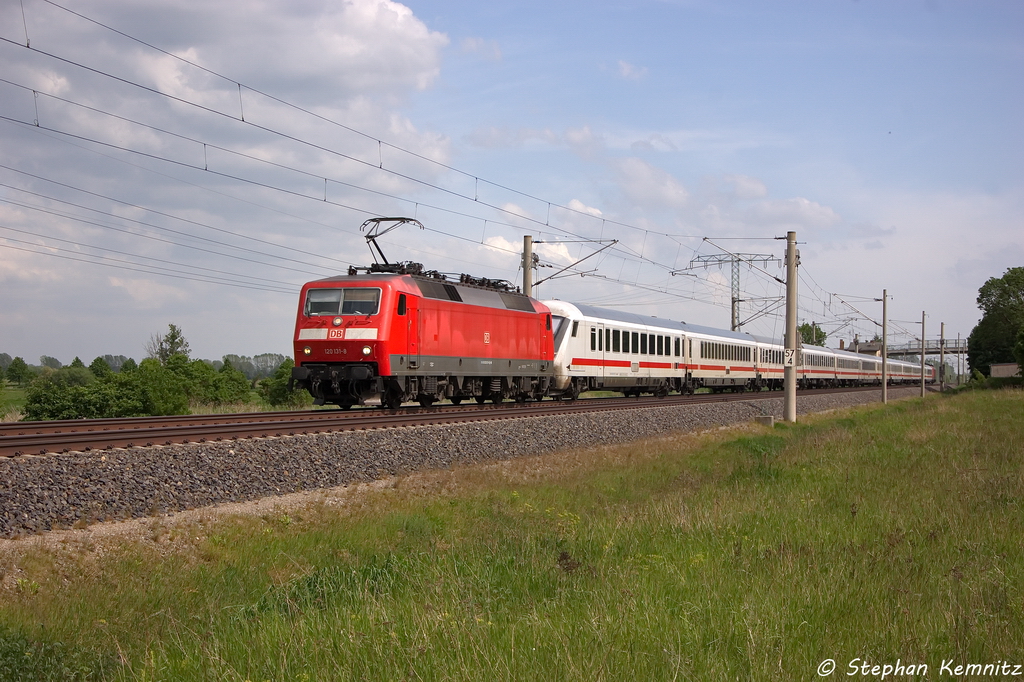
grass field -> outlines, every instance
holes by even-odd
[[[941,679],[941,665],[1024,663],[1024,391],[1012,390],[933,396],[806,419],[797,426],[755,427],[415,476],[350,497],[348,504],[227,517],[205,524],[154,520],[147,538],[72,551],[55,547],[0,554],[0,679],[235,680],[814,680],[826,658],[838,665],[831,678],[848,678],[850,663],[928,665],[928,675],[898,679]]]
[[[4,384],[0,390],[0,421],[16,421],[20,419],[25,400],[25,390],[0,379],[0,383]]]

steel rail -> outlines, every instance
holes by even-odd
[[[0,456],[39,455],[55,453],[180,444],[238,439],[469,422],[582,413],[606,410],[621,410],[719,402],[782,399],[782,393],[768,391],[637,398],[596,398],[571,401],[554,401],[401,408],[397,410],[363,409],[343,410],[308,410],[302,411],[110,419],[7,423],[0,425]],[[877,390],[881,387],[860,387],[839,389],[813,389],[800,393],[806,395]]]

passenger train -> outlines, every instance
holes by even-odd
[[[477,401],[571,399],[588,390],[610,390],[628,395],[691,393],[702,387],[715,391],[773,390],[783,388],[784,347],[778,340],[658,318],[554,300],[542,302],[518,292],[509,282],[468,277],[453,280],[413,262],[349,269],[349,274],[310,282],[302,287],[295,327],[293,385],[308,390],[317,404],[334,403],[345,409],[358,404],[394,408],[413,400],[426,407],[445,398],[456,404],[469,399]],[[881,384],[881,358],[806,345],[796,355],[799,388]],[[890,383],[920,382],[920,365],[889,359],[888,374]],[[933,381],[933,368],[927,367],[926,381]]]

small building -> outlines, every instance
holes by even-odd
[[[990,376],[993,378],[1008,378],[1021,376],[1020,367],[1017,363],[999,363],[990,365]]]

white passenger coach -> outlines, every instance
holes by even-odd
[[[552,393],[572,398],[586,390],[610,390],[632,395],[647,393],[666,395],[672,390],[691,394],[698,388],[739,391],[783,388],[784,346],[780,341],[632,313],[552,300],[543,302],[551,309],[554,324],[555,376]],[[881,384],[881,358],[842,351],[805,345],[797,355],[797,375],[800,388]],[[920,381],[920,367],[903,361],[889,360],[890,383]],[[933,377],[930,366],[927,379]]]

